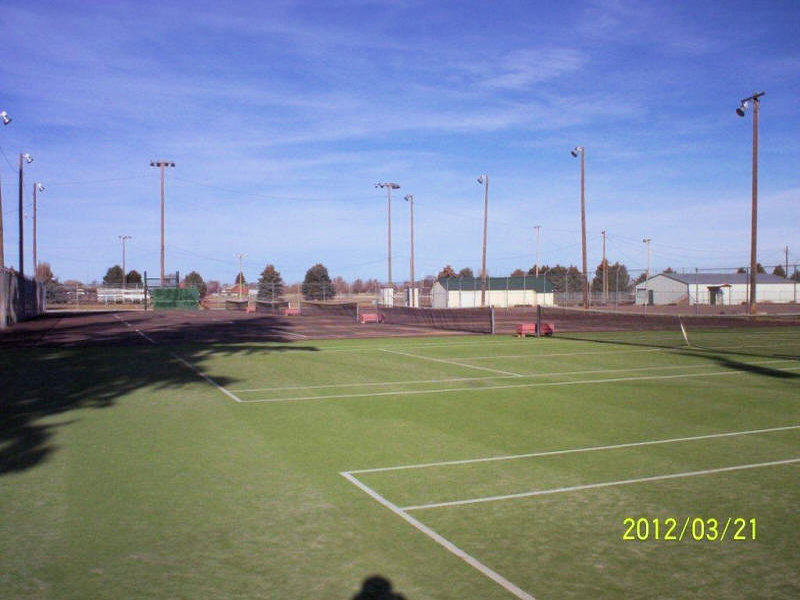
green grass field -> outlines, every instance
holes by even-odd
[[[482,598],[800,598],[800,328],[692,334],[697,347],[683,348],[680,333],[597,334],[595,340],[529,339],[493,336],[295,342],[290,344],[1,350],[3,421],[0,472],[0,597],[14,598],[352,598],[367,575],[383,574],[408,600]]]

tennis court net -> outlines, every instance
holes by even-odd
[[[493,313],[491,307],[436,309],[430,308],[392,307],[381,307],[379,312],[383,314],[385,323],[395,325],[405,325],[417,327],[427,327],[445,330],[459,331],[475,333],[493,333]]]
[[[357,319],[358,311],[358,304],[355,302],[322,302],[300,301],[300,314],[304,316],[344,317],[348,318],[354,321]]]
[[[669,348],[687,347],[800,359],[800,314],[747,316],[743,315],[688,315],[638,311],[634,312],[612,312],[561,307],[541,307],[541,319],[543,323],[552,323],[558,337],[610,343]],[[537,321],[537,307],[495,309],[496,333],[514,333],[520,323]]]

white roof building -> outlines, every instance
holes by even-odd
[[[695,273],[659,273],[636,287],[636,303],[656,305],[675,304],[698,304],[727,305],[747,303],[749,299],[749,275],[745,273]],[[798,283],[772,274],[758,274],[756,280],[756,302],[789,303],[798,301]]]

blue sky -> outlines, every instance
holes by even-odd
[[[38,199],[38,254],[61,279],[99,280],[122,256],[119,234],[129,234],[127,268],[157,274],[159,267],[159,172],[148,164],[159,158],[177,163],[167,174],[166,270],[199,271],[204,278],[232,282],[238,269],[237,253],[246,253],[244,273],[250,281],[272,262],[288,282],[300,281],[309,267],[321,261],[333,276],[387,279],[386,194],[374,182],[399,182],[392,204],[393,280],[408,279],[409,211],[403,195],[415,196],[416,276],[434,275],[446,264],[480,270],[483,203],[482,172],[490,175],[488,271],[495,276],[535,264],[535,225],[541,225],[540,263],[580,264],[580,163],[569,154],[575,145],[586,146],[587,233],[590,271],[601,261],[601,230],[608,231],[608,257],[633,269],[646,267],[645,237],[651,238],[652,268],[735,267],[749,263],[752,117],[736,118],[738,100],[764,89],[760,116],[759,261],[773,265],[784,261],[783,247],[790,246],[790,262],[800,262],[800,3],[795,1],[416,2],[92,2],[78,2],[31,2],[5,6],[0,14],[0,105],[15,121],[0,130],[6,265],[18,265],[17,165],[19,152],[30,152],[36,161],[25,168],[25,212],[29,213],[34,180],[48,186]],[[31,219],[26,220],[26,271],[31,267]]]

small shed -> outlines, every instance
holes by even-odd
[[[664,305],[669,304],[696,304],[726,305],[747,303],[749,299],[749,275],[745,273],[660,273],[648,279],[636,288],[636,304]],[[786,303],[797,302],[798,286],[796,282],[771,274],[758,274],[756,280],[756,302]]]
[[[542,305],[554,305],[554,289],[552,283],[543,275],[538,276],[527,276],[515,277],[489,277],[486,281],[486,306],[504,307]],[[434,283],[431,294],[433,308],[460,308],[481,306],[482,282],[478,277],[452,277],[439,279]]]

